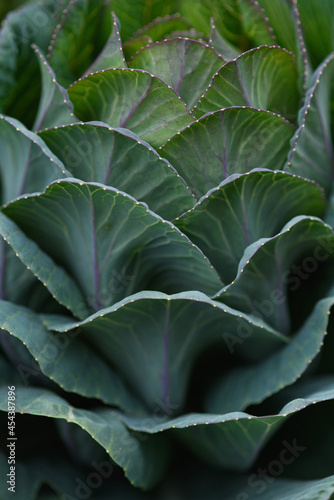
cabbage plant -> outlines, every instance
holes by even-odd
[[[334,497],[334,338],[332,308],[334,302],[333,87],[334,3],[330,0],[86,0],[33,0],[5,17],[0,32],[0,236],[0,422],[4,438],[0,451],[0,497],[22,500],[127,499],[182,500],[328,500]]]

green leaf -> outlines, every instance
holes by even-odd
[[[225,283],[230,283],[237,273],[239,263],[246,247],[260,238],[273,236],[292,218],[298,215],[306,214],[321,217],[325,210],[325,201],[323,191],[313,182],[293,176],[288,176],[282,172],[274,172],[266,170],[254,170],[247,174],[236,174],[229,177],[218,186],[208,193],[198,202],[194,208],[175,220],[174,224],[198,246],[209,259]]]
[[[31,46],[34,42],[43,52],[47,51],[54,28],[58,24],[64,4],[64,0],[45,0],[32,5],[28,5],[17,11],[9,14],[3,24],[0,33],[0,111],[18,119],[30,128],[33,124],[38,107],[41,85],[39,66],[35,53]]]
[[[128,128],[155,147],[160,146],[181,129],[193,121],[193,117],[176,93],[161,80],[144,71],[129,69],[113,69],[99,72],[81,79],[68,89],[69,95],[74,107],[75,114],[83,121],[98,120],[108,124],[115,128],[119,127]]]
[[[9,259],[6,264],[5,275],[3,298],[7,299],[12,297],[13,292],[10,290],[16,286],[31,286],[32,275],[36,276],[47,288],[56,300],[65,307],[66,307],[76,316],[82,319],[88,315],[90,310],[82,293],[73,279],[63,268],[56,265],[52,259],[39,248],[34,241],[30,240],[14,222],[0,212],[0,234],[9,245],[16,255],[15,261],[10,260],[12,255],[5,254],[5,258]],[[17,265],[17,256],[25,267],[31,271],[27,277],[24,272],[22,277],[22,266]],[[18,277],[15,280],[15,273],[20,273]]]
[[[77,120],[73,113],[73,108],[68,96],[66,89],[57,83],[55,74],[45,58],[37,46],[33,46],[39,60],[42,79],[42,91],[38,110],[33,129],[37,130],[53,126],[75,123]]]
[[[293,126],[282,117],[266,111],[261,111],[247,107],[235,107],[207,114],[170,139],[159,151],[163,157],[169,160],[179,173],[185,180],[198,199],[229,176],[235,173],[245,173],[255,168],[268,168],[272,170],[279,170],[283,168],[289,149],[289,141],[294,132]]]
[[[146,35],[144,35],[139,37],[133,38],[127,41],[123,44],[123,50],[125,58],[125,60],[129,62],[136,53],[142,48],[148,45],[153,43],[153,40],[149,37]]]
[[[173,38],[173,39],[155,43],[145,47],[135,55],[131,62],[131,68],[143,69],[154,75],[159,77],[172,87],[190,109],[192,109],[210,83],[212,76],[225,62],[214,50],[205,43],[183,38]]]
[[[120,376],[116,373],[97,355],[88,348],[86,344],[79,339],[80,330],[74,331],[69,334],[61,333],[50,333],[39,316],[28,309],[9,302],[0,301],[0,328],[19,340],[25,345],[40,367],[43,374],[52,380],[66,391],[78,394],[85,397],[98,399],[107,404],[117,406],[128,411],[136,412],[140,405],[126,388]],[[20,374],[24,374],[25,365],[21,364],[17,367]]]
[[[255,462],[259,453],[274,434],[291,416],[314,404],[334,399],[334,385],[331,381],[320,390],[306,394],[301,398],[293,400],[278,413],[273,415],[255,416],[241,412],[236,412],[223,414],[207,414],[191,413],[162,422],[157,422],[154,418],[150,419],[139,417],[128,416],[115,412],[119,417],[130,429],[151,434],[167,431],[171,432],[185,442],[190,449],[199,457],[215,467],[238,472],[246,472]],[[296,453],[301,453],[300,444],[296,439],[286,445]]]
[[[37,135],[30,131],[20,122],[12,118],[0,115],[0,147],[1,151],[0,162],[1,184],[1,204],[7,203],[20,195],[43,190],[48,184],[57,179],[65,177],[68,175],[64,166],[60,160],[53,154],[42,140]]]
[[[106,69],[115,68],[122,68],[126,67],[119,30],[117,22],[118,21],[114,13],[112,13],[112,30],[108,40],[105,46],[98,56],[89,68],[84,75],[85,76],[91,73]]]
[[[247,247],[243,257],[239,264],[238,274],[234,281],[217,294],[215,298],[236,309],[265,318],[268,323],[282,333],[287,334],[291,332],[291,320],[289,310],[288,294],[289,290],[294,292],[317,271],[321,264],[327,261],[327,265],[332,263],[331,257],[334,252],[334,234],[331,228],[316,218],[301,216],[293,219],[274,237],[261,239]],[[312,298],[314,302],[318,294],[314,292]],[[325,285],[327,280],[323,279]],[[292,311],[297,314],[297,310]]]
[[[264,476],[261,475],[261,468],[252,474],[244,475],[216,473],[213,478],[211,473],[209,478],[201,474],[203,466],[196,475],[184,482],[184,489],[188,492],[188,496],[183,497],[187,500],[201,500],[204,494],[207,500],[221,500],[222,491],[224,491],[224,500],[327,500],[332,499],[331,495],[334,491],[334,476],[324,477],[320,479],[306,480],[300,480],[268,475]],[[304,454],[296,457],[296,463],[304,457]],[[284,465],[284,472],[290,470],[290,466],[288,463],[286,468]],[[282,448],[284,459],[286,455],[284,444]],[[289,453],[289,461],[295,457]],[[210,488],[208,492],[208,480],[210,480]],[[293,453],[299,453],[298,450]],[[299,446],[298,440],[296,445]]]
[[[297,115],[299,98],[298,83],[298,73],[294,58],[292,54],[278,47],[267,47],[263,46],[247,52],[226,64],[215,74],[208,88],[194,110],[195,116],[200,117],[206,113],[231,106],[251,106],[255,108],[272,111],[283,116],[293,122]]]
[[[83,410],[73,407],[66,401],[52,392],[38,388],[31,388],[16,387],[16,412],[62,419],[78,425],[87,432],[106,450],[109,455],[124,471],[125,475],[135,487],[151,488],[158,483],[165,471],[168,458],[168,444],[163,436],[150,436],[133,433],[123,424],[118,416],[112,414],[110,409]],[[1,411],[7,411],[7,387],[0,387],[0,407]]]
[[[210,20],[213,16],[215,25],[219,32],[225,40],[239,48],[243,52],[255,46],[274,43],[273,36],[267,21],[263,12],[256,3],[245,0],[182,0],[180,3],[179,11],[192,25],[195,29],[208,35],[210,34]]]
[[[248,358],[265,356],[285,343],[285,339],[266,325],[214,301],[199,292],[188,292],[169,296],[156,292],[142,292],[125,299],[121,302],[92,316],[81,322],[75,323],[63,317],[44,318],[50,329],[67,333],[78,327],[90,344],[110,361],[152,410],[159,409],[169,415],[179,413],[184,404],[190,373],[199,354],[210,345],[220,342],[227,352],[223,332],[229,332],[230,338],[246,330],[254,333],[250,344],[243,346],[241,350]]]
[[[196,246],[172,224],[162,219],[127,194],[118,192],[116,189],[95,183],[86,183],[73,179],[69,181],[55,182],[42,194],[19,199],[3,208],[3,212],[13,220],[27,236],[31,239],[59,265],[63,267],[77,282],[89,305],[95,310],[107,307],[130,294],[146,288],[171,293],[194,289],[212,295],[221,288],[221,281],[209,262]]]
[[[39,458],[32,456],[27,461],[16,460],[15,465],[15,471],[16,483],[14,497],[18,500],[71,500],[75,498],[77,483],[74,478],[79,478],[84,482],[84,478],[82,472],[69,461],[54,454],[52,458],[47,457]],[[0,493],[2,499],[9,500],[14,494],[8,490],[9,485],[4,480],[0,486]],[[0,467],[1,471],[9,471],[8,459],[5,454],[0,451]],[[53,490],[48,496],[41,496],[40,490],[43,485],[47,485]]]
[[[57,26],[52,37],[48,52],[48,58],[51,66],[55,72],[58,80],[60,84],[66,87],[82,76],[89,67],[103,51],[114,28],[111,13],[111,3],[104,0],[81,0],[79,1],[70,1],[64,11],[62,17],[61,21]]]
[[[174,33],[179,32],[186,32],[192,28],[191,24],[183,18],[178,14],[174,14],[163,17],[159,17],[153,20],[152,22],[145,26],[140,28],[133,36],[133,40],[143,37],[149,37],[152,43],[161,40],[174,37]]]
[[[250,405],[261,403],[265,399],[275,393],[280,391],[285,387],[294,383],[306,370],[311,362],[320,351],[326,333],[329,312],[334,302],[334,298],[329,298],[318,302],[314,310],[300,330],[292,337],[290,343],[271,355],[265,360],[251,366],[245,366],[234,369],[215,382],[214,387],[208,397],[206,406],[207,412],[218,413],[226,413],[230,411],[243,411]],[[295,393],[294,398],[301,397],[300,393]]]
[[[317,68],[328,55],[334,51],[334,36],[333,32],[334,18],[334,3],[330,0],[322,0],[321,5],[321,9],[319,9],[319,3],[315,0],[297,0],[297,4],[300,15],[302,29],[310,56],[312,62],[313,68]]]
[[[334,97],[334,55],[332,54],[326,59],[313,75],[311,88],[307,92],[304,106],[300,110],[298,118],[298,123],[299,127],[291,141],[291,148],[285,168],[289,172],[309,178],[314,180],[324,187],[327,195],[329,194],[333,181],[333,170],[334,164],[333,145],[331,133],[331,128],[333,124],[331,122],[331,103]]]
[[[290,0],[257,0],[258,3],[263,10],[268,18],[274,34],[277,44],[296,54],[297,38],[297,34],[292,11],[292,6]]]
[[[240,55],[241,51],[234,46],[224,38],[224,36],[216,29],[214,18],[210,18],[211,27],[211,31],[209,41],[209,45],[213,47],[216,51],[219,54],[227,61],[234,59]]]
[[[125,129],[113,129],[102,123],[89,123],[70,126],[47,130],[39,134],[48,146],[64,163],[74,177],[87,181],[99,182],[119,189],[129,194],[138,200],[147,203],[151,210],[157,213],[166,219],[170,220],[183,213],[194,205],[195,199],[185,183],[172,166],[152,149],[149,144],[139,139],[135,134]]]
[[[297,1],[283,0],[257,0],[257,2],[264,12],[271,26],[276,44],[277,44],[295,54],[299,73],[299,86],[300,90],[304,96],[309,75],[311,71],[301,26],[299,12],[297,8]]]
[[[121,27],[121,35],[123,40],[125,41],[132,37],[141,29],[159,17],[164,17],[172,14],[177,4],[176,0],[171,0],[167,2],[163,0],[113,0],[112,4],[112,8],[120,21]]]

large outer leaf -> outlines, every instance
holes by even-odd
[[[230,411],[243,411],[250,405],[261,403],[265,399],[288,385],[292,384],[302,375],[319,352],[322,346],[328,323],[328,315],[334,302],[334,298],[329,298],[318,302],[314,310],[300,330],[294,335],[289,344],[270,356],[265,360],[252,366],[247,366],[234,369],[219,380],[215,382],[215,386],[208,398],[206,408],[208,412],[217,413],[226,413]],[[297,393],[295,397],[301,396]]]
[[[262,46],[247,52],[226,64],[214,76],[207,90],[194,110],[195,116],[199,117],[206,113],[231,106],[251,106],[255,108],[272,111],[285,117],[291,121],[296,119],[299,99],[298,84],[298,74],[293,55],[282,48]]]
[[[69,309],[74,315],[80,318],[85,318],[89,313],[90,309],[87,305],[84,297],[74,280],[64,269],[56,265],[53,260],[38,247],[35,242],[31,241],[20,229],[16,224],[2,213],[0,213],[0,233],[2,237],[11,247],[7,249],[3,247],[3,262],[5,262],[1,277],[1,298],[18,302],[22,302],[18,298],[24,291],[27,295],[30,293],[29,289],[35,282],[34,275],[43,283],[58,302]],[[17,296],[18,292],[15,289],[19,288],[21,293]],[[24,267],[20,262],[24,263]]]
[[[111,16],[111,2],[103,0],[71,0],[64,11],[60,22],[57,26],[52,37],[48,52],[48,56],[50,63],[56,74],[60,84],[66,87],[82,75],[102,51],[113,29],[113,20]]]
[[[285,169],[291,172],[308,178],[313,179],[325,188],[328,195],[332,186],[334,162],[333,147],[331,132],[332,121],[331,112],[331,103],[334,97],[334,54],[331,54],[322,64],[314,74],[312,80],[312,85],[306,95],[305,103],[299,112],[298,121],[299,127],[294,136],[291,142],[291,149]]]
[[[319,390],[304,394],[303,397],[291,401],[278,413],[273,415],[257,417],[241,412],[236,412],[223,414],[205,414],[193,413],[180,416],[165,422],[157,422],[155,418],[151,419],[121,415],[117,411],[116,413],[127,425],[131,429],[152,434],[173,430],[173,433],[186,442],[189,448],[193,450],[198,456],[214,466],[229,470],[244,472],[248,470],[254,463],[260,451],[277,430],[291,416],[313,404],[334,399],[334,382],[332,378]]]
[[[218,291],[221,285],[219,277],[206,258],[193,243],[174,226],[148,210],[147,205],[141,204],[131,197],[112,188],[93,183],[86,184],[80,181],[74,180],[54,183],[42,194],[19,199],[6,206],[3,210],[26,234],[30,238],[58,264],[62,266],[73,276],[80,287],[89,305],[95,310],[108,306],[132,293],[147,288],[172,293],[192,289],[199,290],[210,295]]]
[[[5,301],[0,301],[0,328],[21,341],[25,345],[40,367],[43,373],[66,391],[75,393],[90,398],[99,399],[107,404],[117,406],[128,411],[135,412],[140,406],[127,390],[120,376],[111,369],[100,357],[90,350],[84,342],[78,338],[80,331],[74,331],[69,335],[62,333],[53,334],[49,332],[38,315],[27,309]],[[21,365],[17,367],[20,373],[24,373],[25,366]]]
[[[208,190],[216,186],[230,175],[236,173],[244,173],[254,168],[269,168],[273,170],[280,169],[284,166],[289,148],[289,140],[293,134],[294,130],[293,126],[281,117],[269,112],[247,107],[233,107],[220,111],[209,113],[174,136],[159,150],[164,158],[168,159],[181,175],[198,198],[205,194]]]
[[[234,281],[220,292],[216,298],[230,306],[245,312],[255,314],[265,318],[268,323],[283,333],[288,334],[291,327],[288,301],[287,296],[289,290],[296,291],[319,268],[320,264],[326,261],[331,264],[334,251],[334,234],[331,228],[318,219],[303,216],[294,218],[284,227],[280,233],[272,238],[259,240],[247,248],[242,259],[239,264],[238,274]],[[313,298],[317,297],[318,291],[313,293]],[[299,311],[292,311],[295,315]],[[322,278],[327,286],[326,279]],[[289,272],[291,268],[291,276]]]
[[[16,387],[16,412],[67,420],[67,422],[76,424],[89,433],[107,452],[114,461],[124,469],[125,475],[133,485],[145,488],[153,487],[160,479],[165,470],[168,456],[166,442],[163,436],[146,436],[131,432],[121,421],[120,418],[103,409],[90,411],[79,409],[72,406],[66,401],[52,392],[38,388],[30,388]],[[7,387],[0,387],[0,407],[1,411],[7,411]]]
[[[129,69],[114,69],[95,73],[80,80],[70,87],[68,91],[71,100],[74,106],[74,112],[82,121],[99,120],[105,122],[114,127],[125,127],[130,129],[140,137],[146,140],[155,147],[159,146],[184,127],[194,120],[184,104],[174,91],[161,80],[144,71]]]
[[[40,73],[37,59],[31,46],[32,42],[39,46],[43,51],[47,50],[53,31],[59,20],[63,7],[67,0],[43,0],[27,6],[16,12],[10,13],[2,26],[0,33],[0,108],[1,112],[12,116],[22,121],[29,127],[33,124],[38,105],[40,90]]]
[[[300,14],[302,29],[313,66],[315,69],[334,49],[334,36],[333,32],[334,22],[334,3],[330,0],[322,0],[320,5],[316,0],[298,0],[296,1]]]
[[[20,195],[43,190],[48,184],[57,179],[62,178],[67,176],[67,172],[62,162],[54,155],[40,138],[15,119],[0,115],[0,147],[1,151],[0,160],[1,186],[1,204],[6,203]]]
[[[194,205],[195,200],[189,189],[171,165],[154,151],[149,144],[141,140],[134,134],[126,129],[113,129],[102,123],[89,123],[47,130],[39,134],[52,151],[62,160],[74,177],[87,181],[99,182],[119,189],[129,194],[138,200],[147,203],[151,210],[170,220],[183,213]]]
[[[191,110],[210,83],[212,76],[225,62],[213,49],[204,43],[193,40],[181,38],[173,38],[144,47],[131,61],[131,67],[145,70],[159,77],[172,87]]]
[[[228,178],[202,198],[194,208],[174,221],[175,225],[195,243],[199,246],[218,272],[225,283],[231,282],[237,272],[239,262],[246,247],[260,238],[273,236],[292,218],[298,215],[305,214],[321,217],[325,210],[325,200],[322,190],[313,182],[293,176],[289,176],[282,172],[274,172],[266,170],[260,170],[240,175],[236,174]]]
[[[285,343],[285,339],[261,322],[255,321],[239,312],[211,300],[200,292],[190,292],[169,296],[155,292],[142,292],[125,299],[112,307],[96,314],[79,323],[75,323],[64,317],[44,318],[50,329],[65,332],[70,331],[78,327],[92,345],[113,364],[152,410],[159,408],[169,415],[179,413],[184,405],[189,376],[197,357],[206,348],[219,340],[227,352],[227,347],[224,342],[224,332],[228,332],[231,337],[245,331],[255,332],[250,344],[242,346],[241,351],[249,358],[261,358]]]

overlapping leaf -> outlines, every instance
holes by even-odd
[[[227,61],[234,59],[239,56],[241,52],[238,48],[227,41],[221,33],[216,29],[214,18],[211,18],[210,21],[211,25],[211,29],[209,41],[209,45],[213,47],[216,51],[219,54]]]
[[[120,35],[116,17],[114,13],[112,13],[112,30],[108,40],[105,46],[96,59],[88,69],[84,75],[105,69],[126,67],[126,63],[124,57]]]
[[[57,158],[40,138],[16,120],[5,116],[0,116],[0,146],[1,204],[6,203],[20,195],[43,190],[51,181],[68,176],[67,172],[61,161]],[[0,283],[0,297],[5,300],[12,300],[21,304],[32,304],[33,289],[36,283],[33,274],[22,265],[8,245],[1,238],[0,247],[1,262]]]
[[[290,416],[313,404],[334,399],[334,382],[331,378],[321,389],[304,394],[302,398],[293,400],[283,407],[280,412],[276,414],[257,417],[241,412],[237,412],[222,414],[201,414],[193,413],[180,416],[162,423],[151,419],[121,415],[116,413],[127,425],[131,429],[152,434],[173,430],[174,434],[184,441],[191,450],[198,456],[214,466],[229,470],[243,472],[247,471],[254,463],[260,451],[277,430],[284,424]]]
[[[129,194],[138,200],[147,203],[150,209],[168,220],[170,220],[183,213],[194,205],[195,200],[188,187],[169,163],[163,159],[145,142],[126,129],[113,129],[102,123],[78,124],[71,126],[48,130],[39,134],[52,151],[62,160],[74,177],[87,181],[93,181],[112,186]]]
[[[159,150],[162,156],[169,160],[185,180],[195,195],[199,198],[209,190],[215,187],[230,175],[237,173],[244,173],[256,168],[268,168],[272,170],[283,169],[289,149],[289,141],[294,132],[293,126],[283,118],[270,112],[261,111],[248,107],[233,107],[220,111],[209,113],[183,130],[172,138]]]
[[[113,0],[112,7],[120,21],[121,27],[121,35],[123,40],[125,41],[132,37],[134,34],[157,18],[167,16],[178,10],[176,7],[177,3],[176,0],[170,0],[168,3],[163,0],[155,0],[151,1],[143,0]]]
[[[61,161],[53,154],[42,140],[18,121],[12,118],[0,115],[0,146],[1,150],[0,163],[1,185],[1,203],[3,204],[23,194],[44,190],[47,185],[57,179],[67,177],[67,172]]]
[[[37,47],[35,46],[35,51],[39,60],[42,79],[42,91],[38,110],[33,129],[37,130],[49,127],[74,123],[78,121],[73,113],[73,108],[68,96],[67,91],[56,81],[56,77],[47,60]]]
[[[120,127],[128,128],[155,147],[161,146],[165,142],[173,135],[193,121],[193,117],[176,93],[160,79],[144,71],[128,69],[115,69],[107,71],[101,71],[80,80],[70,87],[68,91],[71,100],[74,106],[74,113],[83,121],[97,120],[105,122],[115,128]]]
[[[272,476],[268,474],[264,478],[261,474],[261,468],[254,473],[241,475],[237,474],[225,473],[218,471],[215,473],[211,472],[208,474],[203,473],[203,467],[201,463],[201,468],[190,474],[182,483],[180,489],[185,491],[184,496],[184,500],[201,500],[204,496],[209,500],[221,500],[221,492],[224,491],[224,500],[310,500],[311,498],[315,500],[327,500],[331,499],[334,492],[334,476],[324,477],[320,479],[315,479],[301,480],[278,476]],[[289,455],[288,461],[298,458],[298,461],[304,458],[299,454],[300,450],[300,446],[297,440],[297,450],[293,449],[295,455],[298,453],[297,457]],[[282,464],[283,472],[289,471],[289,464]],[[287,450],[283,446],[282,451],[286,450],[283,454],[285,460]],[[276,465],[276,458],[272,461]],[[268,471],[264,468],[264,474]]]
[[[155,292],[142,292],[126,299],[112,307],[96,314],[79,323],[70,322],[67,318],[45,318],[50,329],[65,332],[78,328],[89,342],[111,362],[144,400],[151,409],[160,408],[169,415],[179,413],[184,405],[189,376],[196,359],[203,350],[220,340],[227,353],[227,347],[224,343],[224,333],[228,332],[231,337],[247,330],[253,333],[251,343],[243,346],[239,350],[249,358],[261,358],[286,343],[284,337],[271,329],[264,323],[252,319],[219,303],[214,302],[199,292],[189,292],[169,296]]]
[[[219,290],[221,282],[216,272],[205,257],[193,243],[174,226],[148,210],[147,205],[141,204],[131,197],[110,187],[93,183],[85,183],[74,180],[54,183],[42,194],[19,199],[6,206],[3,210],[20,228],[31,239],[59,265],[72,275],[79,286],[89,306],[96,310],[114,303],[130,294],[146,288],[171,293],[194,289],[211,295]],[[15,246],[18,255],[25,253],[25,246]]]
[[[224,65],[213,78],[207,90],[195,108],[194,114],[198,117],[212,111],[232,106],[251,106],[255,108],[272,111],[285,117],[293,122],[296,118],[299,100],[298,81],[298,74],[293,55],[278,47],[266,47],[262,46],[244,53],[234,60]]]
[[[299,72],[299,87],[304,95],[311,70],[306,49],[296,0],[257,0],[257,4],[263,9],[273,31],[274,38],[277,44],[295,54]]]
[[[110,410],[97,409],[88,411],[73,407],[68,402],[52,392],[38,388],[26,387],[16,387],[16,412],[67,420],[67,422],[76,424],[89,433],[107,452],[114,461],[124,469],[125,475],[133,485],[145,488],[153,487],[160,479],[166,468],[168,456],[168,447],[164,436],[145,436],[132,432],[121,422],[120,418],[112,414]],[[0,387],[0,407],[1,411],[7,411],[7,387]]]
[[[292,338],[290,343],[261,362],[250,366],[240,367],[231,371],[215,383],[214,390],[210,393],[207,403],[207,411],[214,413],[226,413],[230,411],[244,411],[248,406],[260,403],[265,399],[285,387],[295,382],[305,371],[320,351],[326,333],[328,321],[328,315],[334,302],[334,298],[328,298],[318,302],[314,310],[300,330]],[[297,392],[294,397],[299,397]],[[271,376],[274,372],[275,377]]]
[[[334,55],[332,54],[326,59],[313,75],[311,88],[307,92],[304,106],[300,110],[298,118],[298,123],[299,127],[294,136],[291,142],[291,148],[285,168],[288,171],[308,178],[313,179],[325,188],[327,195],[330,192],[333,181],[333,167],[334,163],[333,146],[331,130],[332,125],[332,113],[331,108],[334,97]]]
[[[204,43],[189,39],[179,38],[173,38],[144,47],[131,61],[131,67],[145,70],[159,77],[172,87],[182,99],[191,110],[210,83],[212,76],[225,62],[214,50]]]
[[[89,67],[101,53],[105,45],[110,41],[109,37],[114,29],[111,13],[111,3],[103,0],[70,0],[65,8],[60,22],[56,27],[52,36],[48,50],[48,58],[51,66],[55,72],[58,80],[60,84],[66,87],[82,76]]]
[[[316,272],[321,263],[327,262],[327,266],[333,263],[332,255],[334,251],[334,234],[331,228],[318,219],[303,216],[292,219],[278,235],[267,239],[263,238],[248,246],[240,263],[236,279],[215,297],[230,306],[248,313],[252,313],[264,317],[268,323],[281,332],[289,334],[291,327],[288,298],[288,290],[295,291]],[[315,291],[312,296],[313,302],[323,290],[331,285],[331,270],[327,280],[324,275],[321,283],[322,287]]]
[[[90,398],[99,399],[108,404],[118,406],[125,410],[135,412],[140,406],[127,390],[121,378],[101,359],[93,352],[78,337],[81,331],[75,331],[70,334],[51,334],[45,326],[41,318],[29,309],[18,306],[9,302],[1,301],[0,306],[0,328],[19,340],[25,345],[40,367],[43,373],[66,391],[75,393]],[[21,373],[29,367],[21,366]]]
[[[297,0],[298,9],[300,13],[301,23],[303,33],[307,47],[314,69],[316,69],[322,62],[334,49],[334,37],[333,33],[334,13],[334,6],[332,0],[323,0],[321,3],[321,9],[319,9],[319,3],[315,0]]]
[[[48,0],[41,2],[35,2],[35,5],[28,5],[19,10],[8,15],[0,31],[0,111],[20,120],[27,126],[32,126],[38,106],[41,86],[38,61],[31,46],[34,42],[43,51],[47,51],[48,46],[51,39],[52,33],[60,19],[64,5],[67,0]]]
[[[132,38],[123,44],[123,50],[125,59],[129,62],[137,52],[141,50],[144,47],[148,45],[153,43],[153,41],[150,37],[146,35],[142,35],[135,38]]]
[[[241,175],[235,175],[228,178],[202,198],[194,208],[174,221],[175,225],[195,243],[199,246],[218,272],[225,283],[231,282],[237,273],[239,262],[247,246],[261,238],[273,236],[293,217],[303,214],[322,216],[325,210],[325,200],[322,190],[313,183],[297,177],[289,176],[282,172],[275,172],[263,170],[259,170]]]
[[[203,1],[195,0],[183,0],[180,4],[180,12],[192,25],[196,29],[208,35],[210,34],[210,18],[214,17],[216,26],[220,34],[229,42],[240,48],[243,52],[255,46],[266,44],[272,44],[274,40],[273,35],[265,15],[257,3],[244,0],[224,0],[220,1],[216,0],[211,1],[207,0]]]
[[[146,36],[150,38],[152,42],[156,42],[160,40],[168,38],[172,38],[176,32],[187,32],[192,29],[192,25],[183,18],[178,14],[174,14],[163,17],[159,17],[154,20],[146,26],[140,28],[133,36],[132,40],[140,38]]]

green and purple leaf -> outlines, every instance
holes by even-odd
[[[282,48],[262,46],[242,54],[234,60],[227,63],[215,74],[208,88],[193,111],[196,117],[200,117],[206,113],[232,106],[250,106],[255,108],[274,112],[283,116],[292,122],[296,120],[300,95],[298,88],[298,72],[293,55]]]
[[[174,90],[160,79],[145,71],[129,69],[113,69],[95,73],[79,80],[68,89],[69,96],[74,106],[74,113],[83,121],[102,121],[115,128],[128,128],[140,137],[150,143],[154,147],[159,147],[171,137],[194,120],[190,112]]]
[[[82,180],[102,183],[126,192],[138,200],[147,203],[150,209],[166,219],[171,220],[194,206],[195,199],[183,180],[177,173],[174,168],[145,142],[127,129],[114,129],[101,122],[91,123],[72,125],[44,131],[39,134],[48,146],[66,166],[73,176]]]
[[[286,119],[271,112],[259,110],[246,106],[244,107],[233,107],[207,114],[187,127],[168,141],[159,151],[163,157],[170,161],[198,199],[231,175],[237,173],[245,173],[255,168],[264,168],[274,170],[281,170],[285,164],[290,145],[290,141],[295,129]]]
[[[214,50],[205,43],[183,38],[173,38],[147,46],[137,53],[131,61],[131,68],[143,69],[154,75],[159,77],[174,89],[189,108],[192,109],[210,83],[212,76],[225,62]]]
[[[254,170],[247,174],[236,174],[229,177],[218,186],[210,191],[198,202],[194,208],[175,220],[174,224],[196,244],[204,253],[218,272],[225,283],[231,282],[236,276],[239,263],[243,255],[245,248],[261,238],[271,237],[278,233],[289,220],[298,215],[306,214],[320,217],[325,213],[326,203],[322,189],[313,182],[281,172],[264,170]]]

